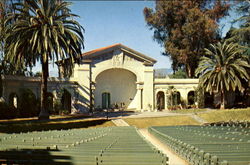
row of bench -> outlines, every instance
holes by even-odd
[[[166,165],[168,161],[168,157],[157,150],[152,148],[138,133],[134,127],[105,127],[107,128],[83,129],[59,130],[15,134],[3,134],[0,138],[0,163],[13,164],[73,164],[96,165],[137,165]]]
[[[248,165],[250,162],[250,140],[249,136],[250,130],[249,128],[233,128],[229,129],[224,127],[206,126],[173,126],[171,127],[150,127],[149,131],[156,136],[162,141],[168,145],[176,152],[186,159],[192,164],[202,164],[225,165],[229,164],[236,165]]]

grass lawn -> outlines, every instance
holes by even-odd
[[[138,128],[146,128],[152,126],[168,126],[185,125],[199,125],[199,123],[195,121],[195,120],[188,116],[171,116],[167,117],[161,117],[143,118],[130,118],[124,119],[128,124],[132,126],[136,126]]]
[[[103,127],[114,126],[113,122],[109,120],[103,119],[93,119],[87,118],[89,119],[79,119],[69,120],[49,121],[40,121],[32,119],[30,120],[26,120],[28,119],[23,120],[5,121],[1,121],[0,124],[0,133],[12,133],[29,132],[33,131],[52,130],[70,129],[77,128],[84,128]]]
[[[208,109],[181,109],[177,110],[174,110],[170,112],[177,113],[183,113],[181,114],[190,113],[196,113],[208,111]]]
[[[203,113],[199,113],[198,116],[202,118],[208,122],[215,122],[228,121],[232,120],[230,121],[250,121],[250,108],[246,109],[233,109],[223,110],[219,110]]]

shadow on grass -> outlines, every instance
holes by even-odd
[[[11,119],[5,120],[7,119],[2,119],[0,120],[0,124],[9,123],[16,123],[14,124],[21,123],[33,122],[37,123],[47,121],[69,121],[79,119],[84,119],[89,118],[92,116],[88,116],[79,114],[80,115],[71,115],[59,116],[56,118],[52,116],[49,120],[38,120],[38,117],[28,118],[21,118]],[[19,119],[21,120],[18,120]]]
[[[37,131],[57,130],[59,130],[63,129],[64,130],[78,128],[85,128],[92,127],[105,124],[105,123],[110,121],[111,120],[99,119],[95,119],[97,120],[74,121],[66,123],[64,122],[59,122],[51,123],[50,121],[36,122],[27,122],[29,121],[19,123],[19,122],[16,123],[14,122],[0,123],[0,132],[3,133],[15,133]]]
[[[0,164],[53,164],[68,165],[72,165],[71,161],[72,161],[70,156],[60,155],[51,154],[51,152],[60,152],[59,150],[55,150],[37,149],[23,149],[19,150],[15,149],[10,149],[12,150],[0,151]]]
[[[95,117],[106,117],[108,116],[110,118],[114,118],[125,117],[133,115],[138,114],[138,112],[132,111],[107,111],[109,112],[105,111],[105,112],[103,111],[99,111],[101,112],[96,112],[92,115]]]

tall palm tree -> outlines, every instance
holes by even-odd
[[[71,13],[69,7],[70,3],[57,0],[25,0],[21,3],[17,3],[13,6],[18,11],[14,14],[9,15],[9,20],[15,20],[15,22],[9,26],[7,26],[6,44],[6,59],[12,62],[17,66],[25,64],[25,66],[31,66],[36,64],[36,62],[40,61],[42,66],[41,95],[41,111],[39,115],[39,119],[48,119],[49,115],[47,109],[47,79],[49,76],[48,66],[49,62],[54,62],[56,60],[63,60],[67,58],[67,66],[71,68],[79,57],[84,46],[83,41],[83,32],[84,30],[80,24],[73,19],[76,15]]]
[[[226,91],[235,91],[238,87],[239,91],[244,91],[244,88],[242,84],[242,80],[249,81],[249,76],[246,69],[250,67],[246,56],[243,55],[243,50],[236,44],[225,42],[220,44],[220,42],[214,45],[210,43],[211,49],[205,49],[205,56],[201,58],[201,60],[196,71],[196,76],[201,75],[199,80],[200,85],[204,87],[205,91],[212,93],[213,92],[220,92],[221,96],[221,103],[220,108],[223,109],[225,108],[225,95]]]
[[[5,9],[6,5],[6,1],[2,0],[4,1],[0,1],[0,99],[2,96],[3,89],[2,85],[2,81],[3,67],[3,49],[4,51],[3,47],[4,43],[3,45],[4,41],[4,27],[5,13],[6,15]]]

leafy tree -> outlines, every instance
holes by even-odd
[[[217,41],[218,37],[217,28],[218,30],[218,23],[221,18],[226,15],[229,8],[229,3],[225,0],[217,0],[213,1],[203,0],[186,0],[182,1],[178,0],[167,0],[163,1],[156,1],[156,5],[155,10],[148,8],[144,8],[144,15],[147,23],[151,30],[154,30],[154,39],[160,43],[165,49],[164,55],[170,56],[172,60],[172,67],[175,72],[178,68],[184,66],[188,77],[194,77],[194,72],[200,58],[204,53],[204,48],[208,46],[209,44]]]
[[[169,108],[171,109],[173,107],[174,103],[174,95],[175,95],[177,91],[175,87],[173,86],[169,86],[168,89],[168,96],[167,100],[168,98],[167,103]]]
[[[42,75],[42,73],[40,72],[36,72],[34,75],[34,77],[41,77]]]
[[[240,2],[239,0],[238,6],[236,11],[242,16],[234,21],[240,24],[240,27],[238,28],[233,28],[229,31],[231,32],[225,37],[230,41],[238,42],[240,45],[248,47],[249,51],[249,55],[250,53],[250,48],[249,50],[250,42],[250,1],[248,0],[241,0]]]
[[[48,65],[50,61],[61,60],[68,58],[68,67],[72,67],[80,56],[82,47],[84,47],[83,42],[83,28],[78,22],[73,19],[76,15],[71,13],[70,9],[68,8],[71,3],[62,1],[52,0],[25,0],[20,3],[15,3],[14,6],[18,12],[9,15],[9,20],[15,19],[15,22],[7,27],[6,33],[6,59],[18,66],[25,64],[25,66],[32,66],[36,64],[36,62],[40,61],[42,66],[41,95],[41,111],[39,115],[39,119],[48,119],[49,115],[47,110],[48,106],[47,101],[47,79],[49,76]]]
[[[220,92],[221,96],[221,103],[220,108],[223,109],[225,108],[225,95],[227,91],[234,91],[237,89],[241,91],[245,90],[242,84],[242,80],[248,81],[250,77],[245,69],[250,67],[246,56],[243,55],[243,51],[238,44],[223,42],[225,43],[220,43],[214,44],[216,45],[211,44],[211,49],[205,49],[205,56],[201,57],[198,68],[196,70],[196,76],[201,75],[199,82],[206,92]]]
[[[186,72],[182,69],[180,69],[174,73],[168,76],[171,78],[178,79],[187,78]]]

